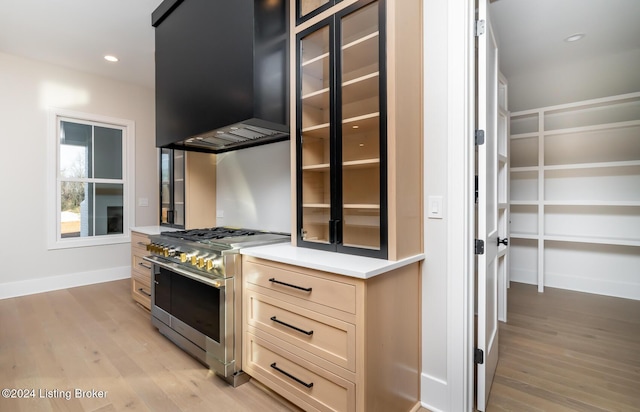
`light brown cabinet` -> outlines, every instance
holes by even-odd
[[[162,148],[160,156],[160,225],[165,226],[188,229],[210,227],[215,226],[216,222],[216,154],[193,152]]]
[[[280,263],[243,255],[243,370],[269,388],[307,411],[410,411],[419,404],[419,294],[420,264],[416,263],[364,280]]]
[[[295,112],[292,130],[292,156],[295,160],[295,172],[292,176],[292,182],[295,216],[291,226],[295,228],[294,243],[299,246],[393,260],[422,253],[422,152],[421,81],[422,77],[421,28],[421,2],[417,0],[344,0],[325,10],[332,3],[298,2],[298,18],[306,13],[312,17],[296,26],[291,41],[294,76],[292,86],[295,91],[292,102]]]
[[[143,257],[148,255],[146,248],[150,241],[148,236],[142,233],[131,231],[131,291],[132,297],[135,301],[148,310],[150,310],[151,286],[150,288],[151,270],[151,264],[143,260]]]

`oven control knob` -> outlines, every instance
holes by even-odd
[[[199,268],[203,268],[205,264],[204,259],[203,257],[199,257],[197,261],[197,267]]]
[[[205,261],[206,265],[206,269],[209,271],[213,269],[214,267],[214,262],[210,259],[206,259]]]
[[[195,254],[191,256],[191,263],[193,266],[197,265],[197,257]]]
[[[181,253],[180,254],[180,259],[181,263],[185,263],[187,260],[187,254],[183,252]]]
[[[166,257],[170,256],[169,255],[169,248],[165,247],[162,247],[162,254]]]

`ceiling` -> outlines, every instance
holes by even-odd
[[[162,0],[0,0],[2,10],[0,14],[0,51],[11,54],[48,62],[152,88],[154,84],[154,30],[151,24],[151,14]],[[109,63],[103,57],[107,54],[112,54],[119,58],[118,63]]]
[[[44,61],[148,87],[154,86],[154,33],[151,24],[151,13],[163,0],[1,0],[2,10],[0,14],[0,51],[11,54]],[[640,48],[640,0],[493,0],[490,9],[493,25],[499,43],[501,71],[508,77],[532,70],[601,56]],[[562,39],[577,32],[586,33],[583,40],[568,44]],[[106,53],[116,55],[121,61],[115,63],[106,62],[103,58]]]
[[[500,60],[500,69],[507,78],[531,71],[583,61],[587,63],[591,59],[640,49],[640,0],[494,0],[490,7],[490,18],[497,37]],[[576,33],[586,34],[582,40],[571,43],[563,40]]]

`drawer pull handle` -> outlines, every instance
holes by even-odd
[[[138,265],[143,267],[149,270],[151,269],[151,267],[146,265],[143,263],[138,263]]]
[[[283,370],[276,366],[275,362],[270,365],[270,367],[274,369],[288,377],[303,385],[308,388],[312,388],[314,384],[312,383],[314,382],[308,383],[307,383],[287,372]]]
[[[149,297],[151,297],[151,294],[146,292],[143,288],[138,288],[138,291],[143,294]]]
[[[312,290],[312,288],[311,287],[307,288],[291,284],[279,281],[274,278],[270,278],[269,280],[270,282],[282,285],[301,290],[307,292],[311,292]]]
[[[313,335],[313,330],[309,331],[302,329],[287,323],[277,319],[276,316],[273,316],[269,319],[284,326],[288,327],[297,331],[305,334],[309,336]]]

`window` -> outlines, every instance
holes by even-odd
[[[127,160],[133,155],[133,122],[131,121],[59,110],[54,110],[51,115],[50,158],[52,178],[49,183],[51,217],[49,221],[50,233],[49,249],[129,242],[129,223],[133,217],[129,207],[132,203],[128,200],[133,191],[128,174],[133,168],[128,167]]]

